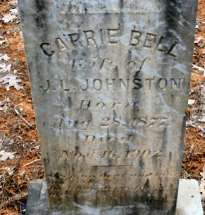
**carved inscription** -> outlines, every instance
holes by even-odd
[[[148,130],[156,132],[162,133],[172,124],[170,119],[167,115],[137,116],[142,110],[141,101],[137,98],[132,98],[128,97],[126,101],[122,101],[116,98],[93,99],[86,95],[92,92],[96,94],[103,93],[127,92],[127,93],[140,91],[149,92],[155,91],[162,92],[172,91],[173,93],[178,92],[187,88],[187,81],[184,76],[184,70],[174,66],[170,76],[166,77],[162,75],[146,75],[153,60],[151,56],[145,56],[141,57],[139,54],[142,50],[154,52],[160,56],[162,53],[174,61],[176,56],[178,45],[178,40],[173,36],[167,39],[165,35],[138,30],[134,25],[129,32],[129,36],[127,41],[123,40],[124,31],[119,24],[116,28],[82,30],[59,36],[52,42],[45,42],[40,45],[41,50],[47,57],[62,56],[58,54],[66,53],[66,55],[62,55],[67,61],[65,79],[47,79],[38,87],[43,95],[51,96],[53,94],[60,95],[61,100],[57,100],[53,105],[63,111],[59,112],[53,112],[52,116],[42,122],[42,127],[52,129],[54,134],[58,135],[66,131],[78,134],[78,142],[79,146],[77,152],[72,152],[64,151],[65,155],[70,158],[75,154],[75,159],[83,160],[91,166],[107,165],[108,159],[111,166],[135,165],[141,159],[151,158],[156,155],[149,149],[142,150],[135,149],[122,153],[111,149],[99,151],[98,146],[104,146],[116,144],[118,147],[131,145],[138,146],[144,141],[144,135]],[[79,55],[75,56],[73,50],[79,52],[85,48],[89,50],[104,48],[119,48],[123,43],[127,48],[127,52],[124,57],[122,67],[121,62],[106,52],[88,56],[84,51]],[[101,129],[107,129],[107,132],[91,132],[97,128]],[[95,148],[84,154],[83,150],[91,146]],[[75,100],[76,93],[80,95],[81,99]],[[135,113],[128,116],[124,116],[124,111],[128,113]],[[78,113],[79,117],[70,113],[69,111]],[[117,134],[112,132],[117,129]],[[99,161],[105,159],[104,163]],[[152,73],[158,73],[157,70]],[[94,117],[98,117],[96,121]]]
[[[140,160],[149,159],[155,159],[155,163],[158,160],[160,160],[162,155],[162,151],[156,151],[152,152],[150,149],[138,150],[140,149],[126,150],[124,152],[109,150],[90,150],[86,153],[82,150],[78,149],[77,151],[68,151],[64,150],[62,153],[61,159],[65,162],[66,161],[70,162],[69,161],[73,159],[83,162],[89,163],[90,166],[96,166],[96,163],[101,163],[100,165],[98,164],[97,166],[105,167],[106,166],[114,167],[115,166],[136,166],[139,162]]]
[[[130,97],[123,101],[118,98],[107,97],[103,94],[123,93],[124,97],[131,92],[135,93],[140,92],[153,92],[157,91],[162,93],[170,91],[174,93],[179,92],[187,88],[187,81],[184,76],[184,68],[177,68],[173,67],[169,76],[159,75],[157,70],[149,74],[153,60],[151,55],[139,55],[142,51],[154,53],[159,56],[163,54],[175,62],[177,50],[179,45],[178,41],[173,35],[168,37],[160,34],[147,31],[141,31],[135,25],[126,32],[126,40],[123,38],[125,33],[120,23],[116,28],[82,29],[77,32],[66,33],[56,36],[54,41],[47,41],[40,44],[41,52],[49,58],[59,57],[63,57],[66,62],[66,69],[63,79],[56,78],[44,80],[39,86],[40,93],[45,96],[60,95],[60,100],[56,99],[52,106],[62,111],[54,111],[51,116],[41,123],[41,127],[52,129],[54,134],[59,135],[60,133],[69,132],[78,134],[78,148],[77,152],[72,152],[64,151],[65,155],[70,158],[75,154],[75,159],[84,160],[88,165],[95,166],[108,165],[108,160],[110,165],[117,166],[136,165],[139,159],[151,159],[155,154],[150,149],[140,150],[135,148],[144,142],[144,134],[148,131],[162,133],[171,125],[171,121],[169,117],[163,114],[158,116],[152,115],[137,115],[144,109],[141,105],[142,101],[138,98]],[[88,52],[103,49],[118,49],[123,45],[127,47],[121,62],[111,54],[105,52],[94,54],[88,54]],[[125,154],[111,149],[107,150],[99,150],[99,146],[111,146],[114,144],[118,146],[129,147]],[[95,147],[87,153],[84,153],[89,147]],[[130,150],[130,144],[134,146],[135,150]],[[76,93],[81,99],[76,99]],[[92,98],[89,94],[93,94],[95,99]],[[124,113],[133,113],[129,116]],[[95,131],[97,127],[101,132]],[[101,164],[101,158],[105,160]],[[97,97],[104,97],[104,100]]]
[[[136,78],[134,80],[128,79],[121,79],[123,78],[115,79],[98,79],[100,78],[94,79],[88,79],[82,80],[79,86],[79,89],[74,88],[70,88],[66,86],[67,84],[63,81],[65,80],[47,80],[44,86],[39,86],[40,89],[44,92],[56,91],[59,89],[65,91],[71,92],[75,92],[75,90],[85,91],[89,90],[102,91],[110,91],[119,88],[126,90],[132,89],[139,90],[142,88],[146,88],[147,90],[151,90],[155,88],[160,89],[158,90],[171,89],[175,89],[180,90],[184,89],[187,85],[186,80],[183,78],[164,78],[150,77],[152,78],[147,78],[143,80],[139,78],[140,79]],[[57,88],[55,87],[58,86]]]
[[[155,117],[147,118],[149,117],[144,117],[128,120],[124,119],[118,115],[116,114],[111,115],[113,116],[104,116],[100,119],[98,124],[93,125],[93,121],[91,119],[85,120],[81,119],[77,120],[78,119],[73,119],[65,114],[57,114],[51,119],[47,121],[49,122],[43,122],[43,126],[48,126],[49,128],[64,129],[75,129],[86,130],[95,126],[97,126],[103,128],[108,128],[111,126],[119,127],[123,127],[124,129],[134,133],[138,134],[137,130],[143,128],[153,128],[157,127],[158,129],[166,127],[169,125],[169,118],[166,116],[159,117]],[[92,136],[95,141],[101,140],[104,139],[100,137],[96,138],[97,137],[91,135],[91,138]],[[113,138],[109,137],[108,136],[108,140]]]
[[[122,42],[123,32],[123,28],[122,30],[119,23],[119,26],[115,28],[102,29],[102,28],[97,31],[92,29],[86,30],[82,30],[79,32],[75,32],[67,34],[63,34],[62,36],[57,36],[55,40],[51,42],[46,41],[40,44],[40,47],[42,51],[46,56],[50,57],[54,55],[58,52],[64,51],[69,52],[71,47],[72,49],[85,47],[92,48],[99,48],[105,45],[110,46],[119,46]],[[131,47],[129,48],[134,48],[139,49],[137,48],[151,49],[168,55],[171,57],[176,57],[175,49],[178,43],[178,39],[172,38],[170,42],[165,35],[160,35],[156,33],[147,32],[139,30],[134,26],[130,30],[128,39],[125,45]]]

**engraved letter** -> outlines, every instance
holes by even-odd
[[[133,80],[134,88],[132,89],[138,90],[142,88],[143,87],[142,80],[143,79],[136,78]]]
[[[42,43],[40,46],[43,51],[44,54],[50,57],[56,52],[52,50],[49,50],[50,43]]]
[[[95,38],[95,32],[92,30],[87,30],[89,31],[84,31],[86,38],[88,47],[89,46],[92,44],[96,47],[97,47],[97,44]]]
[[[70,40],[73,46],[76,46],[78,41],[79,41],[80,37],[80,34],[78,33],[71,33],[73,34],[68,34],[68,35],[70,38]]]
[[[172,56],[175,57],[177,56],[173,53],[172,52],[175,48],[177,44],[176,40],[171,46],[167,53],[167,54]]]
[[[59,37],[58,38],[57,37],[55,41],[56,45],[60,51],[62,51],[66,49],[67,48],[68,48],[65,42]]]
[[[163,45],[165,38],[164,36],[161,36],[158,43],[157,48],[157,50],[163,52],[167,53],[168,51],[168,49]]]
[[[152,87],[152,80],[153,82],[155,78],[148,78],[144,80],[147,81],[148,81],[149,87],[149,91]]]
[[[161,89],[165,89],[167,87],[168,83],[167,79],[163,78],[160,78],[157,83],[157,87]]]
[[[102,80],[98,79],[94,79],[93,82],[93,87],[97,90],[101,90],[102,88]]]
[[[89,80],[88,79],[84,80],[86,81],[86,85],[84,89],[81,85],[80,88],[81,90],[86,91],[89,87]]]
[[[152,48],[153,46],[157,41],[157,35],[156,34],[148,33],[147,32],[144,44],[144,47],[148,48]]]
[[[140,39],[142,35],[142,32],[136,30],[132,30],[131,35],[130,41],[130,45],[135,46],[136,46],[140,43]]]
[[[108,39],[110,44],[117,44],[119,42],[117,37],[120,35],[120,29],[109,29],[107,30],[108,32]]]
[[[80,109],[83,110],[88,110],[90,108],[91,104],[91,100],[81,100],[81,104]]]

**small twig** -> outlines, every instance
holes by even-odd
[[[201,72],[205,73],[205,68],[198,66],[194,64],[193,63],[192,68],[198,70],[196,71]]]
[[[190,175],[185,169],[183,172],[183,178],[187,178],[186,179],[191,177],[191,173]]]
[[[24,165],[23,167],[25,167],[37,162],[40,162],[41,160],[42,159],[37,159],[35,160],[30,162]]]
[[[15,112],[24,123],[30,128],[34,127],[32,125],[32,124],[29,123],[22,115],[16,107],[14,107]]]

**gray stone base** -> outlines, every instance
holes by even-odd
[[[181,179],[180,181],[178,193],[177,210],[177,211],[176,215],[204,215],[203,210],[200,193],[199,186],[198,182],[195,180],[189,180]]]
[[[28,193],[27,207],[26,211],[26,215],[47,215],[49,214],[48,209],[49,207],[48,202],[47,185],[45,181],[43,180],[35,180],[37,181],[32,181],[29,186]]]
[[[203,212],[201,200],[201,195],[200,195],[198,182],[195,180],[187,180],[183,179],[180,180],[178,196],[177,206],[177,210],[176,215],[203,215]],[[32,182],[29,187],[29,192],[27,206],[27,210],[26,214],[29,215],[75,215],[71,212],[66,213],[57,211],[49,212],[47,189],[46,182],[42,180],[38,180]],[[83,212],[79,212],[79,214],[88,215],[99,215],[102,213],[98,209],[93,209],[85,206],[81,206],[75,205]],[[105,215],[123,215],[127,213],[120,207],[114,209],[106,209],[106,212],[103,213]],[[162,214],[157,212],[153,214]],[[129,211],[129,208],[125,209]],[[147,214],[145,212],[143,215]]]

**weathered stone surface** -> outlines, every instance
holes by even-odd
[[[100,208],[114,207],[115,211],[106,214],[174,214],[183,148],[183,131],[192,56],[192,48],[194,33],[196,0],[151,0],[147,1],[137,0],[74,0],[20,0],[19,3],[32,85],[33,99],[37,115],[37,124],[41,138],[43,154],[46,170],[50,203],[53,208],[59,207],[66,208],[69,214],[82,214],[79,208],[89,207],[98,212]],[[117,207],[121,207],[119,213]],[[102,211],[95,214],[103,214]]]
[[[203,215],[203,211],[200,192],[199,191],[199,185],[197,181],[193,180],[181,179],[179,185],[177,204],[177,211],[176,215]],[[27,214],[30,215],[48,215],[49,213],[48,201],[47,190],[47,186],[45,181],[38,180],[31,183],[29,190],[29,197],[28,201]],[[94,209],[88,207],[84,207],[83,210],[83,214],[90,215],[100,214],[100,210],[92,210]],[[54,212],[50,211],[50,214],[55,214],[62,215],[62,212],[58,211],[59,212]],[[110,215],[112,213],[105,213]],[[39,197],[37,199],[36,196],[38,196]],[[117,214],[119,215],[119,213],[115,213]],[[38,195],[37,194],[38,191]]]

